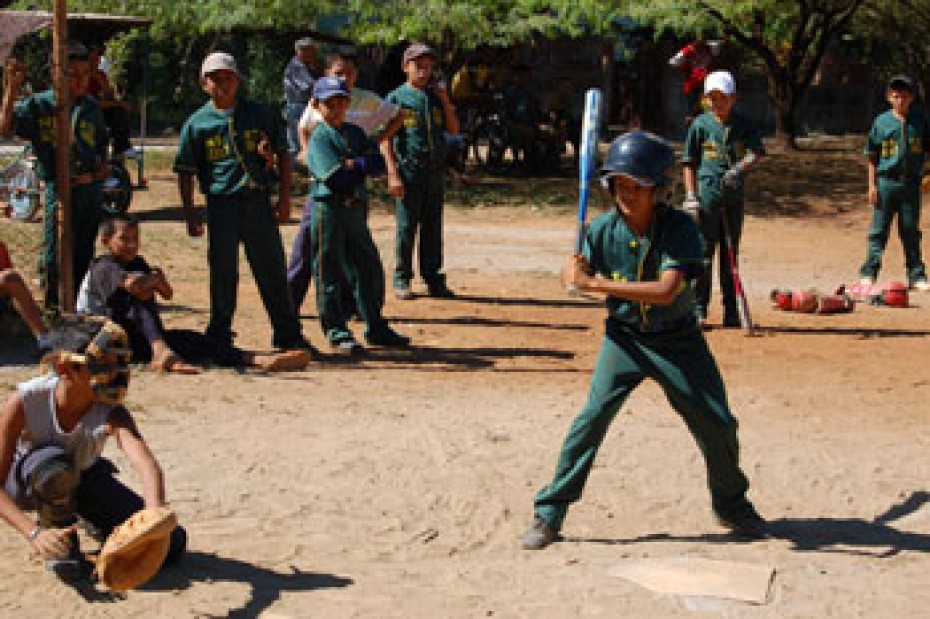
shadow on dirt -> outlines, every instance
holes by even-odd
[[[768,521],[770,537],[791,542],[793,550],[804,552],[821,552],[857,555],[875,558],[886,558],[905,552],[915,552],[930,553],[930,534],[905,531],[894,527],[893,523],[920,510],[926,505],[930,505],[930,491],[917,491],[872,520],[849,518],[814,517],[808,518],[780,518]],[[752,541],[730,533],[713,533],[691,536],[672,535],[667,533],[658,533],[627,539],[607,539],[566,537],[564,541],[618,545],[644,542],[685,541],[695,541],[717,543],[748,543]]]
[[[165,570],[141,589],[151,591],[174,591],[187,589],[198,583],[210,584],[221,581],[250,585],[251,596],[240,606],[227,610],[219,616],[234,618],[258,617],[268,608],[281,598],[283,592],[305,592],[323,589],[344,588],[355,584],[351,578],[326,573],[304,572],[291,565],[289,572],[283,573],[236,559],[203,552],[188,552],[177,565]]]

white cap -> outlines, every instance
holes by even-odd
[[[736,85],[733,76],[727,71],[716,71],[711,73],[705,78],[704,85],[704,94],[706,95],[715,90],[719,91],[725,95],[732,95],[736,93]]]
[[[241,78],[236,62],[232,55],[224,52],[213,52],[206,57],[202,65],[200,76],[203,78],[213,72],[220,70],[227,70],[231,71]]]

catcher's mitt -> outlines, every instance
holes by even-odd
[[[168,553],[171,533],[177,524],[176,515],[169,507],[142,509],[112,531],[101,550],[96,565],[95,572],[99,581],[113,591],[124,591],[135,588],[147,582],[159,571]]]

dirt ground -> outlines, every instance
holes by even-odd
[[[864,173],[855,145],[825,142],[812,151],[772,156],[752,180],[741,265],[759,337],[716,328],[707,334],[741,425],[742,458],[757,509],[773,523],[774,539],[747,544],[725,534],[712,520],[699,451],[655,384],[644,384],[624,405],[601,450],[584,496],[565,520],[566,540],[540,552],[521,551],[518,540],[531,515],[533,493],[550,478],[565,430],[583,401],[602,335],[604,311],[600,302],[568,297],[557,283],[557,270],[572,241],[575,217],[569,205],[539,206],[553,187],[571,196],[573,180],[521,181],[524,197],[503,207],[481,202],[447,211],[446,267],[456,300],[387,301],[386,314],[416,345],[407,352],[372,351],[358,362],[329,357],[302,372],[276,375],[215,370],[196,377],[165,376],[142,370],[134,373],[128,404],[166,472],[169,499],[190,533],[190,552],[181,564],[124,598],[73,590],[51,581],[21,538],[0,526],[0,615],[12,617],[685,617],[929,617],[930,440],[925,430],[930,411],[930,295],[913,294],[908,310],[859,305],[853,314],[820,317],[772,311],[767,295],[774,286],[831,288],[854,279],[863,254],[869,210],[863,205]],[[132,207],[143,219],[143,255],[166,270],[176,287],[176,301],[165,307],[168,326],[204,327],[208,308],[205,241],[186,238],[169,174],[160,173]],[[760,605],[655,594],[610,574],[613,568],[646,557],[699,557],[770,565],[776,569],[770,602]],[[266,349],[271,335],[247,267],[243,265],[236,327],[241,345]],[[386,208],[375,208],[370,222],[389,270],[394,219]],[[900,241],[891,239],[882,279],[904,279]],[[0,379],[6,391],[33,371],[6,359]],[[305,332],[317,346],[325,344],[310,301],[302,309]],[[2,224],[0,235],[11,241],[24,237],[34,224]],[[288,250],[297,225],[283,228]],[[475,196],[487,189],[478,185],[458,193]],[[710,322],[721,319],[715,302]],[[125,465],[112,445],[107,452]]]

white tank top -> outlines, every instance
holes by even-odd
[[[17,460],[36,446],[51,444],[60,446],[72,457],[78,469],[82,471],[91,466],[101,455],[106,439],[106,423],[109,415],[115,406],[110,404],[93,403],[89,409],[71,432],[64,432],[61,428],[58,420],[54,394],[59,378],[56,374],[50,373],[19,384],[18,389],[23,401],[25,412],[25,426],[17,444]]]

